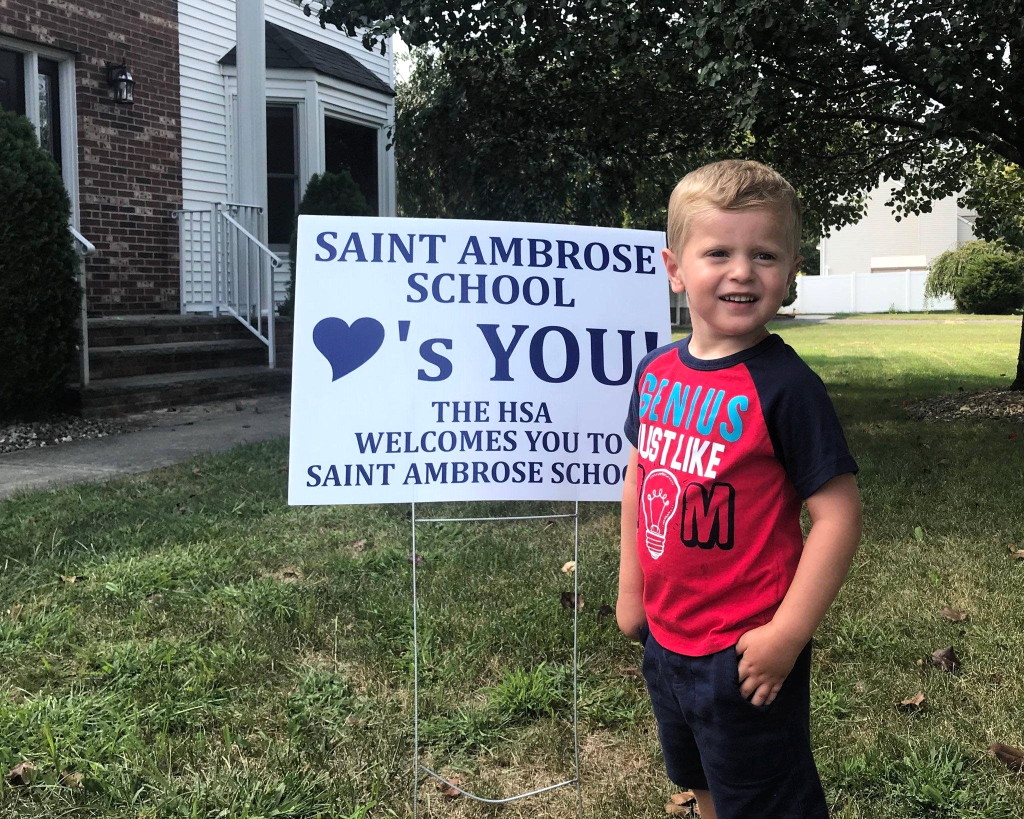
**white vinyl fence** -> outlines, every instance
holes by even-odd
[[[897,272],[798,277],[796,302],[784,309],[806,314],[828,313],[886,312],[890,311],[913,312],[954,309],[953,300],[948,297],[925,299],[924,288],[927,272],[922,270]]]

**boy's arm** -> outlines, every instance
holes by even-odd
[[[792,584],[772,620],[765,625],[743,634],[735,648],[740,655],[739,672],[742,694],[756,705],[765,705],[773,701],[801,651],[813,634],[838,592],[847,574],[860,539],[862,523],[860,499],[855,477],[846,473],[830,480],[806,500],[812,523]]]
[[[643,604],[643,576],[637,553],[636,538],[638,503],[636,488],[638,454],[636,448],[632,448],[624,482],[621,509],[621,528],[620,561],[616,618],[619,629],[631,639],[638,639],[640,630],[646,619]]]

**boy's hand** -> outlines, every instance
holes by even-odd
[[[738,666],[741,694],[755,706],[764,706],[773,702],[795,663],[806,642],[785,634],[771,622],[763,626],[750,630],[742,635],[736,645],[736,651],[739,656]]]

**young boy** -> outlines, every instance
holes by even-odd
[[[821,819],[828,811],[810,748],[809,717],[810,639],[846,577],[862,529],[855,463],[822,382],[781,338],[767,331],[799,267],[800,211],[795,191],[778,173],[756,162],[731,160],[708,165],[684,176],[671,195],[668,216],[668,245],[663,255],[673,293],[687,292],[694,330],[689,337],[651,352],[639,363],[625,431],[633,446],[624,487],[617,622],[625,634],[644,643],[643,667],[670,780],[695,792],[702,819]],[[800,523],[801,505],[806,502],[813,525],[804,543]]]

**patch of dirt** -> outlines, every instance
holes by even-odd
[[[47,447],[76,440],[100,438],[133,430],[138,428],[138,424],[122,419],[102,419],[92,420],[70,415],[61,415],[40,421],[0,423],[0,454],[39,447]]]
[[[1014,391],[994,389],[975,393],[965,391],[911,402],[906,405],[906,412],[915,419],[929,421],[947,421],[972,419],[1024,421],[1024,391]]]

